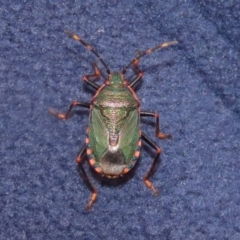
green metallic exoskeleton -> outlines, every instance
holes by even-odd
[[[122,74],[118,73],[111,73],[109,79],[99,90],[92,100],[91,105],[89,128],[87,133],[88,135],[87,153],[90,160],[90,164],[94,167],[96,171],[110,177],[116,177],[125,173],[133,166],[137,159],[134,155],[135,151],[139,151],[140,139],[141,135],[139,121],[139,101],[131,88],[124,84],[124,79]]]
[[[108,77],[101,87],[92,80],[100,78],[100,72],[96,64],[94,64],[94,74],[84,76],[83,80],[97,91],[90,103],[73,101],[65,114],[59,113],[54,110],[50,109],[50,113],[61,119],[67,119],[71,116],[72,108],[76,106],[84,107],[90,109],[89,125],[87,129],[87,135],[85,143],[78,155],[76,160],[82,171],[84,178],[88,181],[92,194],[86,208],[90,209],[92,205],[96,200],[97,196],[97,190],[90,181],[82,165],[82,157],[87,154],[90,165],[94,168],[96,172],[108,178],[116,178],[125,174],[131,170],[137,161],[140,155],[141,139],[155,149],[157,153],[152,163],[150,168],[144,178],[145,183],[156,195],[159,191],[154,187],[149,178],[161,152],[160,148],[145,134],[140,130],[140,117],[155,117],[155,133],[158,138],[171,138],[171,135],[167,135],[160,132],[159,127],[159,115],[155,113],[140,111],[140,103],[132,87],[142,78],[143,72],[139,69],[138,65],[140,58],[156,50],[177,44],[177,41],[170,42],[161,44],[155,47],[139,53],[121,72],[111,72],[104,61],[94,49],[77,35],[67,31],[68,35],[82,44],[96,55],[107,71]],[[124,76],[126,71],[131,65],[136,75],[131,81],[127,81]]]

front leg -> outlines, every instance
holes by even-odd
[[[135,59],[133,63],[132,62],[132,67],[136,75],[130,82],[129,85],[131,88],[140,81],[143,76],[143,71],[141,70],[140,69],[138,65],[139,63],[139,59]]]
[[[83,80],[89,85],[96,90],[97,90],[101,87],[96,83],[91,80],[99,79],[101,77],[101,73],[98,67],[97,63],[94,63],[93,65],[94,73],[92,74],[87,75],[83,76]]]

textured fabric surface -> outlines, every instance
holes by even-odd
[[[0,175],[0,239],[141,239],[240,239],[240,149],[240,88],[239,73],[240,5],[238,0],[228,1],[173,1],[104,1],[59,1],[55,0],[37,1],[11,1],[1,0],[0,5],[0,120],[1,156]],[[142,180],[151,163],[154,153],[149,147],[143,147],[140,160],[131,178],[122,184],[112,186],[108,183],[99,181],[90,170],[86,160],[84,166],[94,184],[99,191],[99,196],[91,212],[83,209],[91,194],[80,175],[75,163],[76,156],[85,139],[85,132],[88,122],[88,111],[80,108],[69,121],[61,121],[49,115],[47,111],[51,107],[65,112],[72,99],[89,102],[94,92],[80,79],[83,75],[92,73],[91,63],[97,62],[96,57],[83,46],[66,36],[63,30],[70,30],[78,34],[95,48],[106,62],[111,70],[120,70],[132,60],[138,50],[144,50],[166,41],[178,40],[180,44],[154,53],[141,60],[140,67],[144,72],[144,77],[141,83],[135,88],[141,102],[141,109],[160,113],[160,124],[162,131],[173,135],[173,140],[159,140],[154,136],[153,119],[143,120],[142,128],[162,149],[161,162],[157,167],[151,180],[160,191],[160,195],[156,197],[147,189]],[[99,84],[106,76],[103,66],[99,63],[103,76]],[[131,79],[133,72],[128,70],[126,77]]]

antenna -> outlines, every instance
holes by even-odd
[[[168,42],[158,45],[157,46],[146,50],[142,52],[138,52],[138,54],[127,66],[123,68],[122,72],[123,76],[125,74],[127,69],[133,64],[137,61],[144,56],[148,54],[150,54],[155,51],[159,49],[161,49],[174,45],[178,44],[178,41],[171,41],[169,42]]]
[[[75,40],[81,43],[82,44],[96,56],[104,66],[106,70],[108,75],[110,74],[110,71],[106,64],[100,55],[94,50],[92,46],[83,40],[76,34],[69,31],[65,31],[65,33]]]

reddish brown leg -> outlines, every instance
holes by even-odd
[[[149,181],[149,177],[154,173],[152,173],[155,166],[158,160],[160,153],[161,155],[161,150],[148,136],[143,133],[142,132],[141,136],[144,141],[156,150],[157,153],[151,165],[151,166],[146,175],[145,175],[143,180],[147,187],[151,189],[155,195],[158,195],[159,193],[158,189],[154,187],[154,186],[150,180]]]
[[[88,177],[86,172],[82,164],[82,159],[86,152],[86,145],[84,145],[82,149],[80,151],[76,159],[77,164],[78,162],[79,167],[81,170],[83,177],[84,180],[89,188],[91,192],[92,193],[89,201],[85,208],[88,210],[90,210],[94,202],[96,201],[97,197],[97,191],[93,184],[90,182],[89,177]]]
[[[136,75],[133,80],[130,81],[129,86],[132,87],[143,77],[143,70],[142,72],[138,66],[140,60],[139,59],[135,59],[133,63],[132,62],[132,67]]]
[[[95,63],[93,64],[94,74],[87,75],[83,76],[83,80],[92,87],[97,90],[101,87],[100,86],[92,81],[93,80],[99,79],[101,76],[100,70],[99,69],[97,65],[97,63]]]
[[[143,117],[154,117],[156,119],[155,124],[155,133],[158,138],[163,139],[167,138],[170,139],[172,138],[171,134],[165,134],[161,132],[160,133],[159,124],[159,115],[156,113],[144,112],[140,112],[140,116]]]
[[[51,108],[48,110],[50,114],[51,114],[59,118],[60,119],[65,120],[69,119],[72,115],[72,111],[73,107],[77,107],[75,106],[81,107],[90,108],[90,104],[85,102],[81,102],[73,101],[70,105],[66,113],[65,114],[57,112],[57,111]]]

